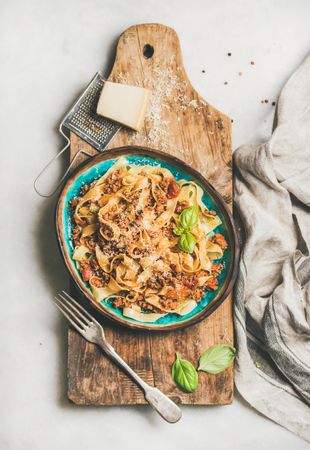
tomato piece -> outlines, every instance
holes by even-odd
[[[169,199],[176,198],[178,195],[180,191],[180,187],[176,181],[172,179],[169,183],[168,186],[167,192],[167,196]]]
[[[88,266],[87,266],[82,269],[81,274],[83,281],[89,281],[89,280],[93,275],[94,277],[94,273],[92,269]]]

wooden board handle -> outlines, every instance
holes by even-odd
[[[130,63],[133,65],[139,62],[148,66],[154,64],[158,64],[162,67],[169,66],[171,62],[171,58],[174,58],[177,65],[183,69],[182,54],[179,39],[176,33],[172,28],[159,24],[140,24],[131,27],[121,34],[118,42],[115,61],[117,61],[127,55],[130,59]],[[115,70],[119,70],[117,66]],[[133,53],[133,46],[135,50]]]

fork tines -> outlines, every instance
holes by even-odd
[[[58,293],[55,297],[54,303],[63,314],[68,320],[82,335],[91,324],[96,322],[94,318],[78,303],[67,293],[63,290],[62,293]]]

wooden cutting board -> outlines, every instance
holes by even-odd
[[[153,93],[149,110],[143,130],[137,133],[124,128],[111,141],[109,148],[131,144],[144,145],[165,151],[182,159],[202,173],[221,194],[230,207],[232,198],[231,133],[231,120],[202,99],[189,82],[182,63],[182,57],[178,36],[174,30],[159,24],[144,24],[129,28],[119,38],[114,65],[108,80],[151,88]],[[155,333],[137,332],[118,327],[103,319],[106,337],[120,355],[145,381],[157,387],[178,403],[197,405],[226,404],[231,403],[233,396],[233,368],[215,376],[199,372],[199,387],[193,394],[182,393],[171,380],[171,368],[177,351],[196,366],[201,352],[213,344],[222,343],[233,344],[232,301],[231,295],[210,317],[196,325],[180,331]],[[95,345],[88,343],[70,328],[68,339],[68,398],[77,404],[120,405],[145,403],[142,392],[130,379],[105,357]],[[95,150],[75,135],[71,133],[71,159],[81,149],[96,154]]]

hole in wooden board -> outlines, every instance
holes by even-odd
[[[154,52],[154,47],[149,44],[145,44],[143,48],[143,54],[146,59],[150,59],[153,56]]]

